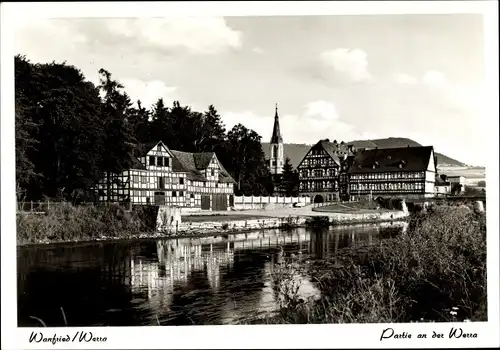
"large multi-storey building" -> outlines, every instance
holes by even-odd
[[[205,210],[226,210],[232,205],[234,189],[234,181],[219,161],[214,152],[192,153],[170,150],[162,141],[152,143],[142,146],[143,150],[130,168],[119,174],[110,175],[109,190],[107,177],[103,178],[97,185],[98,198],[99,202],[108,202],[108,195],[110,202],[128,203],[132,205],[145,205],[149,204],[175,206]]]
[[[345,143],[330,142],[327,138],[312,146],[298,166],[297,169],[299,173],[299,191],[301,195],[306,195],[311,197],[312,202],[317,203],[339,199],[343,195],[347,193],[347,171],[352,160],[355,150],[354,146]]]
[[[351,165],[348,170],[349,192],[352,199],[368,196],[374,198],[381,196],[403,196],[407,198],[430,197],[435,195],[436,161],[433,146],[426,147],[412,147],[364,150],[356,152]]]

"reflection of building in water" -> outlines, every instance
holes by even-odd
[[[353,248],[368,244],[372,244],[375,238],[384,230],[395,230],[404,233],[408,230],[408,222],[387,222],[376,224],[361,224],[357,225],[333,227],[328,231],[312,232],[310,238],[309,253],[316,258],[324,258],[330,256],[337,256],[337,250],[348,247]]]
[[[147,260],[137,256],[131,263],[131,284],[133,289],[142,289],[147,288],[149,297],[153,291],[160,289],[168,289],[171,293],[175,284],[185,285],[191,273],[197,271],[206,271],[208,280],[212,288],[218,289],[220,281],[220,265],[231,265],[233,261],[233,251],[226,245],[226,250],[214,250],[211,244],[206,252],[201,245],[189,245],[174,241],[157,241],[157,253],[158,261]]]
[[[173,291],[174,284],[185,285],[189,276],[193,272],[206,272],[207,278],[211,287],[216,291],[220,286],[220,266],[231,268],[234,261],[234,254],[241,250],[252,249],[268,249],[280,246],[292,245],[297,246],[299,250],[307,250],[310,236],[305,229],[299,229],[290,234],[284,234],[278,230],[243,233],[227,235],[227,238],[219,237],[186,238],[180,239],[163,240],[157,242],[157,261],[148,260],[139,256],[130,262],[131,268],[131,285],[134,290],[143,290],[147,288],[149,297],[158,289],[166,289]]]

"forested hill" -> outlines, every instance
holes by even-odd
[[[389,137],[391,138],[368,140],[356,140],[347,143],[352,144],[359,148],[376,148],[374,147],[383,148],[406,147],[409,145],[411,147],[422,146],[417,142],[407,138],[403,138]],[[289,157],[293,166],[295,167],[299,164],[312,145],[302,144],[284,144],[284,148],[285,156]],[[438,165],[459,166],[467,166],[461,162],[440,153],[436,152],[438,163]],[[262,143],[262,147],[266,157],[269,158],[269,143]]]

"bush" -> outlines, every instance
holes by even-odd
[[[17,226],[17,236],[18,244],[40,243],[47,242],[89,240],[105,237],[129,237],[133,235],[138,234],[144,229],[144,224],[137,214],[133,212],[129,212],[117,205],[112,205],[103,208],[99,208],[92,206],[74,206],[68,203],[63,203],[51,206],[46,215],[39,215],[23,213],[18,213],[16,222]]]
[[[318,301],[310,300],[305,303],[298,302],[297,297],[291,297],[292,301],[284,303],[276,316],[263,322],[274,323],[324,323],[353,322],[357,323],[431,321],[461,321],[465,319],[487,321],[486,258],[486,236],[485,215],[477,215],[470,211],[462,211],[457,208],[444,206],[436,208],[435,212],[416,215],[410,221],[407,234],[383,241],[379,244],[347,251],[342,255],[337,257],[335,263],[323,261],[310,268],[309,272],[314,276],[322,295]],[[283,280],[276,283],[287,283]]]
[[[393,197],[385,198],[379,197],[377,200],[381,208],[391,210],[402,210],[402,200],[401,198]]]

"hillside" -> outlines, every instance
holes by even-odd
[[[376,148],[374,147],[383,148],[406,147],[409,145],[411,147],[422,146],[417,142],[407,138],[397,138],[389,137],[391,138],[368,140],[356,140],[347,143],[352,144],[359,148]],[[289,157],[293,166],[295,167],[299,164],[312,145],[302,144],[284,144],[284,148],[285,156]],[[438,166],[444,165],[451,166],[458,166],[463,167],[467,165],[440,153],[436,152]],[[262,143],[263,150],[267,159],[269,157],[269,143]]]

